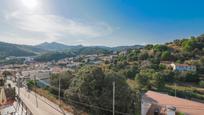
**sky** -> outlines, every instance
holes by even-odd
[[[204,34],[204,0],[0,0],[0,41],[18,44],[36,45],[45,42],[57,42],[69,45],[77,45],[94,46],[98,45],[103,46],[111,46],[132,45],[139,44],[143,45],[148,44],[160,44],[178,39],[187,38],[191,36],[196,36]]]

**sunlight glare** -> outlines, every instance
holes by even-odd
[[[23,5],[27,8],[29,9],[33,9],[37,7],[38,3],[38,1],[36,0],[21,0]]]

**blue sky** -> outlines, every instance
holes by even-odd
[[[96,45],[115,46],[124,45],[165,43],[177,39],[186,38],[192,36],[197,36],[204,33],[204,6],[203,8],[204,1],[200,0],[0,0],[0,41],[12,43],[33,45],[45,42],[54,42],[52,41],[63,43],[69,45],[76,45],[80,44],[85,45]]]

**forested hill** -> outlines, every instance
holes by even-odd
[[[5,57],[14,56],[38,56],[38,59],[42,60],[49,61],[53,59],[60,59],[66,57],[75,56],[81,54],[87,55],[92,54],[108,54],[114,51],[119,51],[129,49],[139,48],[144,47],[140,45],[130,46],[124,46],[114,47],[96,46],[81,46],[83,45],[70,46],[63,44],[54,42],[50,43],[48,43],[46,42],[35,46],[27,45],[21,45],[8,43],[0,42],[0,59],[5,59]]]
[[[201,35],[197,37],[191,37],[187,39],[175,40],[172,42],[164,44],[148,45],[146,45],[143,49],[133,50],[129,50],[127,54],[123,55],[119,55],[115,62],[116,62],[115,66],[113,66],[113,69],[119,71],[124,71],[124,75],[129,78],[135,79],[135,75],[137,74],[139,80],[143,87],[145,86],[150,87],[150,86],[159,87],[160,83],[178,82],[179,83],[191,82],[198,85],[202,84],[202,83],[204,79],[204,35]],[[172,72],[172,69],[169,67],[171,63],[181,64],[186,65],[192,65],[196,67],[196,71],[176,72]],[[145,75],[149,81],[149,86],[144,84],[148,84],[148,83],[144,83],[144,77]],[[154,77],[155,77],[158,84],[157,85],[159,86],[154,86],[157,84],[151,84],[152,80],[156,80],[152,78]],[[151,76],[155,75],[159,74],[160,75],[159,79],[154,76]],[[200,85],[204,87],[204,82],[203,85]],[[133,69],[131,68],[134,67]]]
[[[180,50],[181,52],[181,50],[186,51],[192,51],[196,52],[197,51],[201,51],[202,53],[204,46],[204,34],[202,35],[201,35],[197,37],[193,37],[193,36],[188,39],[177,40],[179,39],[172,41],[174,42],[167,43],[166,45],[175,49],[179,48]]]
[[[175,40],[169,43],[164,44],[148,45],[141,49],[128,50],[128,52],[124,54],[120,54],[113,62],[105,65],[105,70],[115,71],[127,79],[130,86],[136,87],[141,90],[146,91],[151,90],[155,90],[159,92],[166,92],[171,95],[174,95],[174,90],[177,89],[177,96],[184,98],[204,100],[204,92],[200,91],[202,86],[204,89],[204,35],[196,37],[191,37],[187,39]],[[196,68],[196,70],[173,70],[170,63],[174,63],[186,67],[192,66]],[[175,82],[177,85],[177,87],[174,87]],[[193,89],[188,87],[195,87]]]
[[[172,42],[161,45],[146,45],[145,47],[141,45],[127,46],[112,47],[98,46],[84,46],[80,45],[74,46],[70,46],[59,43],[54,42],[52,43],[43,43],[35,46],[23,45],[12,44],[8,43],[0,42],[0,57],[3,58],[10,56],[31,56],[41,54],[45,55],[48,57],[53,55],[58,56],[59,53],[62,57],[71,55],[70,56],[82,54],[93,54],[102,53],[107,54],[114,51],[120,51],[132,49],[138,49],[142,48],[143,52],[138,57],[145,58],[147,52],[151,57],[157,57],[157,59],[160,59],[166,61],[178,61],[182,62],[188,59],[194,59],[198,58],[203,55],[204,49],[204,35],[202,35],[197,37],[192,37],[188,39],[176,40]]]
[[[46,42],[45,42],[43,43],[42,43],[38,45],[34,46],[48,51],[62,51],[66,49],[70,49],[78,46],[70,46],[63,44],[55,42],[50,43]]]
[[[124,113],[130,113],[128,114],[133,115],[136,113],[139,115],[141,104],[141,95],[150,90],[152,90],[163,93],[191,100],[196,100],[200,102],[204,101],[204,90],[203,92],[204,84],[204,36],[200,36],[196,37],[192,37],[188,39],[176,40],[170,43],[153,45],[147,45],[143,48],[137,49],[131,49],[121,53],[114,59],[105,63],[98,65],[90,65],[84,64],[74,72],[61,73],[57,75],[53,75],[50,84],[56,87],[60,77],[65,82],[62,84],[68,84],[61,89],[65,90],[64,95],[65,103],[72,105],[77,108],[81,110],[88,111],[89,114],[106,115],[113,114],[110,112],[106,112],[102,110],[98,109],[97,110],[91,107],[86,107],[82,105],[77,105],[69,101],[70,99],[74,99],[81,103],[88,103],[91,105],[97,105],[101,107],[105,107],[109,108],[113,107],[110,101],[112,98],[112,84],[113,82],[117,84],[115,89],[118,95],[116,99],[118,103],[116,105],[117,109]],[[192,70],[180,71],[174,71],[170,66],[171,63],[176,63],[182,65],[188,65],[196,66],[196,70],[190,71]],[[51,89],[49,92],[56,96],[59,94]],[[75,93],[70,94],[70,91]]]
[[[93,50],[98,49],[110,51],[120,51],[129,49],[142,48],[143,48],[143,45],[139,45],[127,46],[120,46],[114,47],[98,46],[91,46],[75,45],[67,45],[60,43],[55,42],[47,43],[49,42],[45,42],[43,43],[35,46],[35,47],[49,51],[59,51],[57,52],[61,51],[59,52],[68,51],[75,51],[79,50],[79,53],[85,49],[87,53],[88,51],[90,54],[91,50],[95,51]],[[83,51],[82,53],[84,53]],[[100,53],[99,51],[98,53]],[[103,53],[102,51],[101,53]]]
[[[180,63],[184,63],[185,61],[192,60],[200,59],[203,55],[204,57],[204,35],[201,35],[197,37],[192,37],[184,39],[178,39],[168,43],[164,44],[158,44],[154,45],[150,44],[145,46],[141,50],[133,51],[130,50],[128,54],[124,57],[119,57],[122,59],[120,60],[127,58],[127,60],[135,60],[140,59],[145,60],[147,59],[163,61],[168,61]]]
[[[22,45],[12,44],[8,43],[0,42],[0,57],[2,58],[10,56],[31,56],[36,55],[40,53],[45,52],[45,50],[32,46],[26,45]]]

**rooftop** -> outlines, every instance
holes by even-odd
[[[183,66],[184,67],[188,66],[192,66],[194,65],[184,64],[174,64],[177,66]]]
[[[156,92],[152,91],[148,91],[143,97],[143,101],[164,106],[172,106],[176,107],[176,110],[180,112],[182,112],[189,115],[203,115],[204,113],[204,104],[202,103],[192,101],[176,97],[170,96],[169,95]]]

